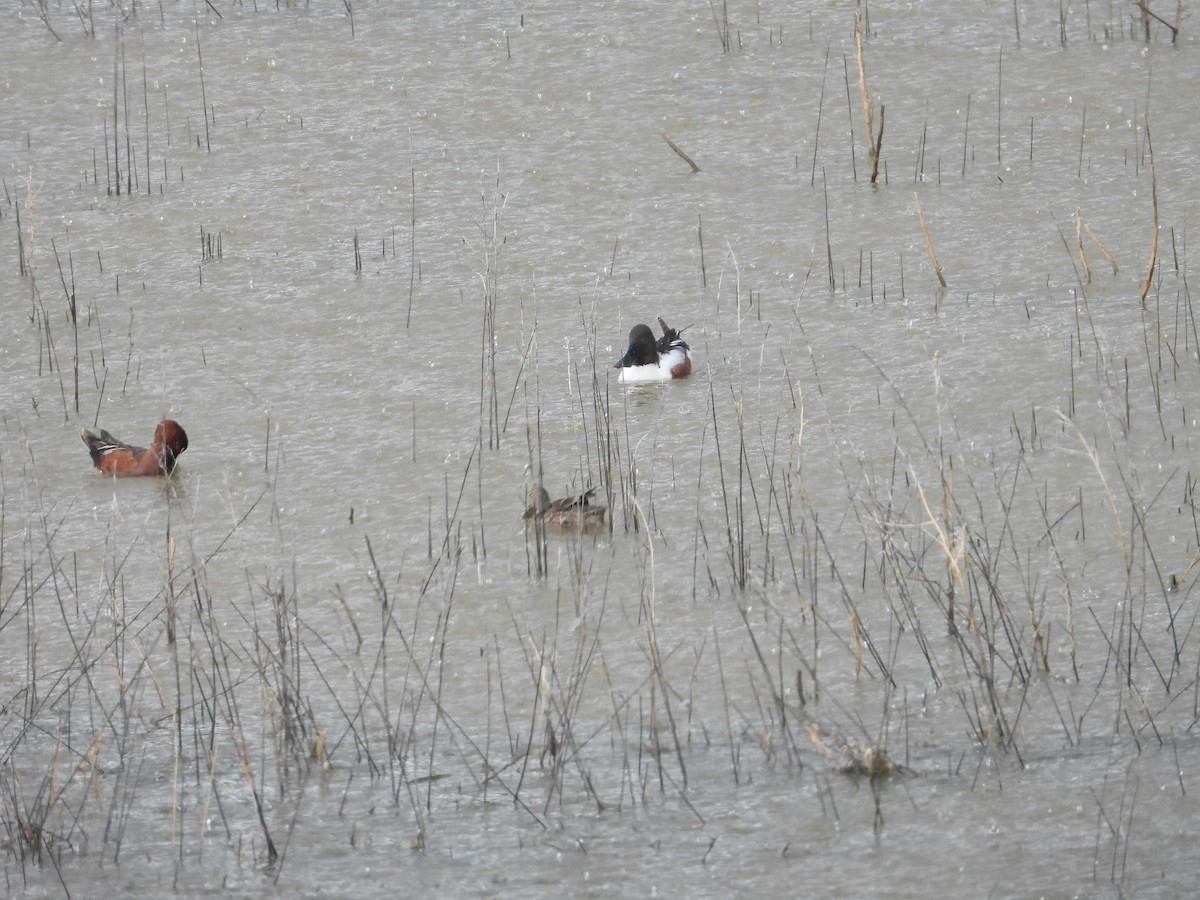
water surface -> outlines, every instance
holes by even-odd
[[[1187,274],[1194,196],[1196,42],[1155,25],[1148,42],[1125,8],[1071,8],[1065,22],[1027,3],[966,13],[954,4],[872,4],[864,44],[870,95],[885,119],[879,182],[870,185],[851,5],[732,4],[727,12],[631,2],[576,7],[452,4],[426,7],[214,4],[5,10],[8,48],[0,65],[2,538],[0,627],[6,884],[31,896],[92,893],[395,894],[396,884],[455,894],[757,894],[805,886],[824,895],[1181,894],[1195,883],[1191,789],[1196,706],[1194,441],[1200,369]],[[140,443],[164,415],[184,422],[192,442],[174,479],[113,482],[90,470],[77,430],[97,424]],[[685,330],[698,364],[686,382],[624,389],[613,377],[630,325],[659,318]],[[536,534],[519,518],[538,469],[555,497],[596,485],[613,523],[598,535]],[[841,765],[873,746],[897,767],[875,782]],[[938,286],[914,195],[948,285]],[[1143,303],[1157,211],[1158,259]]]

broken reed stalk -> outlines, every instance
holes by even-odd
[[[1075,231],[1078,255],[1083,271],[1083,280],[1086,285],[1092,282],[1090,267],[1087,261],[1083,241],[1083,232],[1081,210],[1077,207],[1075,213]]]
[[[1177,4],[1176,20],[1174,24],[1155,13],[1149,7],[1148,0],[1135,0],[1136,7],[1140,10],[1143,22],[1146,42],[1150,41],[1150,19],[1155,20],[1167,28],[1171,33],[1171,43],[1176,45],[1180,29],[1184,8],[1183,2]]]
[[[1140,295],[1140,302],[1144,306],[1152,284],[1157,261],[1159,238],[1159,211],[1156,174],[1149,121],[1145,121],[1147,147],[1150,160],[1152,191],[1153,219],[1153,232],[1151,254],[1145,282]]]
[[[1085,232],[1092,240],[1111,267],[1114,275],[1119,271],[1118,265],[1113,257],[1106,247],[1095,234],[1089,225],[1084,222],[1083,227]]]
[[[855,23],[856,56],[859,72],[859,83],[864,115],[865,128],[871,165],[871,183],[876,184],[878,176],[879,161],[884,125],[884,105],[880,105],[879,123],[878,132],[874,128],[874,120],[873,105],[870,99],[866,73],[863,46],[863,26],[861,10],[856,10]]]
[[[937,258],[933,247],[931,235],[928,229],[924,218],[919,196],[919,192],[914,192],[914,197],[920,224],[925,240],[928,254],[937,275],[940,284],[942,288],[947,288],[947,283],[943,270]]]
[[[693,173],[697,173],[700,171],[699,167],[690,157],[690,156],[671,140],[666,133],[660,133],[663,139],[673,151],[685,161],[690,166]]]

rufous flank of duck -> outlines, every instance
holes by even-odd
[[[187,434],[179,423],[169,418],[160,422],[155,429],[150,448],[142,448],[128,444],[116,438],[102,428],[98,434],[85,429],[81,431],[81,439],[88,449],[95,467],[103,472],[117,477],[170,475],[174,470],[177,459],[188,447]]]
[[[552,501],[548,493],[541,484],[535,484],[530,488],[529,505],[524,514],[523,519],[534,519],[548,526],[571,530],[581,530],[603,526],[607,507],[590,503],[595,493],[595,488],[591,488],[581,495]]]
[[[624,356],[613,365],[619,369],[618,383],[643,383],[665,381],[687,377],[692,371],[692,355],[686,342],[682,339],[680,331],[669,327],[661,317],[657,319],[663,331],[663,336],[656,340],[650,327],[644,324],[635,325],[630,331],[628,348]]]

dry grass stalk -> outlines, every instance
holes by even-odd
[[[914,192],[914,197],[920,224],[926,243],[927,251],[938,278],[940,284],[942,288],[946,288],[947,284],[942,267],[940,265],[933,247],[931,235],[927,227],[924,217],[919,197],[919,193]]]
[[[871,164],[871,184],[877,183],[879,160],[884,124],[884,107],[881,103],[878,132],[874,128],[874,115],[867,82],[863,49],[863,27],[861,10],[856,10],[855,23],[856,58],[859,71],[859,83],[864,112],[865,127],[868,143],[869,157]]]
[[[1144,306],[1151,287],[1156,266],[1159,240],[1159,212],[1156,175],[1150,128],[1147,120],[1146,125],[1146,138],[1150,161],[1152,188],[1153,220],[1154,225],[1151,254],[1146,279],[1140,297],[1140,301]]]
[[[1090,267],[1087,261],[1083,241],[1083,231],[1081,211],[1077,206],[1075,213],[1075,230],[1077,245],[1077,251],[1084,275],[1084,283],[1089,285],[1092,281]]]
[[[860,618],[856,611],[852,611],[850,615],[850,623],[854,640],[855,664],[855,674],[856,680],[861,677],[863,662],[863,649],[865,639],[862,630]]]
[[[836,770],[844,774],[865,775],[871,778],[890,777],[902,768],[893,763],[882,748],[871,746],[864,746],[856,741],[841,735],[827,735],[817,723],[810,723],[805,727],[813,744],[821,753],[834,762]]]
[[[1095,234],[1089,225],[1084,222],[1083,228],[1086,233],[1093,241],[1111,267],[1114,275],[1118,273],[1119,269],[1115,260],[1105,246]]]
[[[968,626],[979,645],[980,639],[972,596],[968,590],[964,572],[966,537],[957,533],[948,533],[947,528],[951,527],[948,521],[944,527],[931,510],[922,485],[913,475],[918,495],[926,516],[926,523],[932,527],[935,539],[946,559],[946,564],[967,603]],[[944,499],[944,508],[950,510],[958,508],[952,497]],[[953,608],[950,608],[948,621],[952,631],[956,631],[953,616]]]

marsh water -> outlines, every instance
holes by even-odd
[[[1200,353],[1188,274],[1196,208],[1200,56],[1191,17],[1144,21],[1130,4],[778,3],[4,3],[0,87],[0,771],[6,894],[450,895],[1171,896],[1194,891],[1200,779],[1196,486]],[[97,425],[142,445],[163,416],[183,422],[191,442],[173,478],[113,480],[93,471],[77,432]],[[696,359],[690,379],[625,389],[612,371],[631,325],[660,318],[684,331]],[[556,498],[595,487],[610,523],[593,533],[543,532],[521,517],[538,475]],[[856,8],[880,166],[873,185],[854,28]]]

